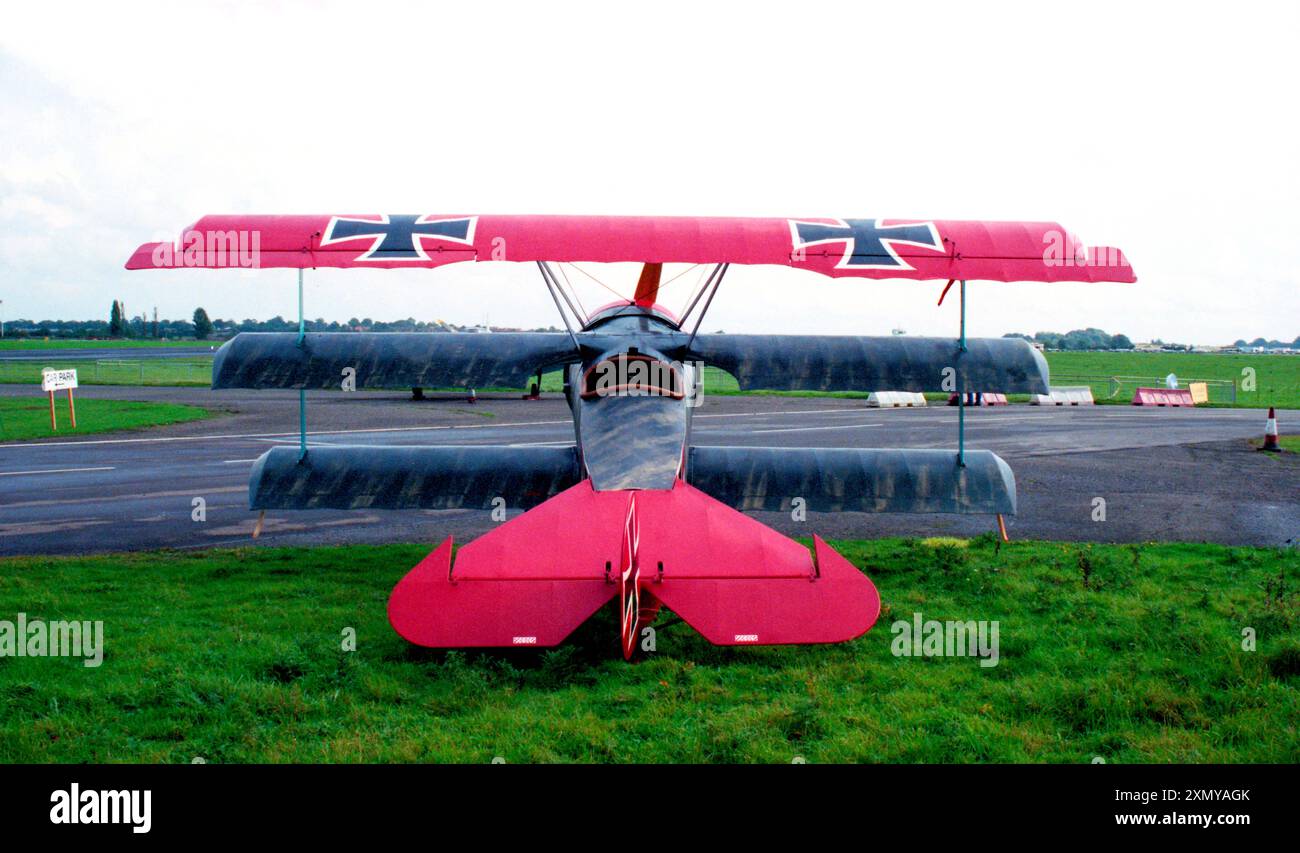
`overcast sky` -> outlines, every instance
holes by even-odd
[[[1099,327],[1135,338],[1219,344],[1257,336],[1290,340],[1300,333],[1297,305],[1300,181],[1295,85],[1300,79],[1300,3],[1188,3],[706,3],[282,4],[276,11],[242,4],[6,4],[0,34],[0,293],[5,318],[106,318],[110,301],[180,319],[202,304],[213,317],[296,316],[293,271],[124,271],[125,258],[142,241],[171,238],[206,213],[558,213],[962,218],[1056,220],[1090,243],[1123,247],[1138,273],[1138,284],[975,284],[971,288],[971,334]],[[957,301],[935,308],[940,284],[839,279],[771,267],[734,267],[705,325],[730,331],[955,334]],[[532,265],[482,263],[419,271],[308,271],[307,316],[439,319],[531,327],[556,322],[554,309]],[[629,294],[636,270],[592,267],[590,271]],[[687,275],[664,291],[670,307],[692,282]],[[587,305],[602,301],[599,287],[583,284]]]

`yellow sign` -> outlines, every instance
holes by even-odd
[[[1208,403],[1208,385],[1204,382],[1191,382],[1188,386],[1194,404],[1199,404]]]

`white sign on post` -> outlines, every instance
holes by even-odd
[[[47,368],[42,371],[42,390],[48,392],[78,388],[77,371],[73,369],[59,370]]]
[[[68,398],[69,412],[72,427],[76,428],[75,406],[73,398],[73,389],[78,387],[77,373],[75,369],[59,370],[45,367],[42,371],[42,391],[48,394],[49,403],[51,430],[57,430],[57,424],[54,395],[56,391],[66,390]]]

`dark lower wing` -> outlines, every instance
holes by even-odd
[[[768,448],[696,446],[689,450],[686,481],[730,507],[742,510],[790,511],[799,497],[810,511],[1015,514],[1016,490],[1012,470],[998,455],[986,450],[965,451],[965,466],[959,465],[956,451],[923,449]]]
[[[276,447],[259,457],[252,470],[249,495],[251,509],[419,509],[533,507],[577,483],[580,477],[575,447],[502,447],[480,446],[404,447],[332,446],[312,448],[300,459],[297,447]]]

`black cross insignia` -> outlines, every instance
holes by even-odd
[[[895,243],[922,247],[942,251],[941,239],[933,223],[882,225],[881,219],[844,219],[838,224],[830,224],[790,220],[794,251],[798,251],[808,246],[841,242],[845,244],[844,254],[836,267],[909,270],[914,268],[901,258],[894,248]]]
[[[427,215],[382,215],[378,220],[332,216],[319,245],[324,246],[347,241],[367,239],[373,240],[370,248],[355,260],[359,261],[410,261],[427,260],[428,256],[421,243],[422,238],[429,237],[472,245],[475,217],[435,219]]]

